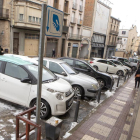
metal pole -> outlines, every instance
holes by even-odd
[[[118,87],[120,79],[120,75],[118,78],[117,84],[117,88]]]
[[[80,102],[81,96],[78,96],[77,99],[76,107],[75,112],[74,118],[74,122],[78,122],[77,121],[79,110]]]
[[[42,4],[42,8],[41,21],[40,36],[39,51],[39,55],[38,70],[38,75],[37,90],[37,101],[36,116],[36,122],[37,126],[39,124],[40,116],[40,107],[41,99],[42,83],[42,74],[43,60],[44,44],[45,31],[46,23],[46,9],[47,5],[46,4]],[[37,130],[36,128],[35,139],[37,140]]]

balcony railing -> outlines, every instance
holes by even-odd
[[[63,26],[63,33],[68,33],[68,31],[69,27],[67,26]]]
[[[69,34],[69,39],[74,40],[82,40],[82,35],[74,34],[70,33],[72,34]]]
[[[73,4],[72,8],[76,10],[77,8],[77,3],[73,3]]]
[[[83,10],[83,6],[81,5],[79,5],[79,11],[82,12]]]
[[[78,20],[77,24],[80,25],[82,25],[83,21],[84,20],[79,19]]]
[[[117,43],[115,42],[109,42],[108,45],[111,46],[116,46]]]
[[[8,19],[9,17],[9,9],[1,8],[0,9],[0,19]]]
[[[110,33],[118,35],[120,33],[118,31],[110,30]]]
[[[118,44],[122,44],[122,40],[118,40],[117,43]]]
[[[76,18],[72,17],[71,19],[71,23],[74,23],[75,24],[77,20]]]

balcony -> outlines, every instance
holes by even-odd
[[[84,20],[79,19],[78,20],[77,24],[80,25],[82,25],[83,21]]]
[[[67,35],[69,27],[67,26],[63,26],[63,33],[66,33]]]
[[[76,10],[77,8],[77,4],[75,3],[73,3],[72,8]]]
[[[83,6],[81,5],[79,5],[79,11],[82,12],[83,12]]]
[[[108,45],[111,46],[116,46],[118,44],[115,42],[109,42]]]
[[[9,17],[9,9],[1,8],[0,9],[0,19],[8,19]]]
[[[118,35],[120,33],[118,31],[110,30],[110,33],[113,34]]]
[[[82,40],[82,35],[74,34],[70,33],[72,34],[69,34],[69,40]]]
[[[76,21],[77,19],[73,17],[71,19],[71,23],[76,24]]]
[[[118,44],[122,44],[122,40],[118,40],[117,43]]]
[[[63,10],[64,14],[65,14],[69,15],[70,13],[70,8],[69,8],[66,6],[64,6],[64,12]]]

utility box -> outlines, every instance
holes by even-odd
[[[50,140],[58,140],[59,138],[60,133],[63,120],[62,122],[62,120],[55,117],[52,117],[46,121],[44,122],[46,122],[45,126],[46,132],[46,138]]]

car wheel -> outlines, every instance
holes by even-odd
[[[98,82],[101,88],[104,88],[105,86],[105,81],[102,79],[97,79]]]
[[[135,71],[137,69],[134,65],[132,68],[132,71]]]
[[[98,67],[96,66],[92,66],[96,69],[94,70],[98,70]]]
[[[45,119],[51,114],[51,110],[49,105],[48,102],[42,99],[41,100],[40,113],[40,117],[41,119]],[[34,100],[31,105],[31,107],[36,106],[36,100]],[[36,111],[35,109],[33,113],[36,115]]]
[[[79,96],[81,96],[82,99],[84,97],[82,88],[79,86],[74,86],[72,87],[76,98]]]
[[[117,73],[118,76],[123,76],[124,74],[125,73],[121,70],[117,71]]]

